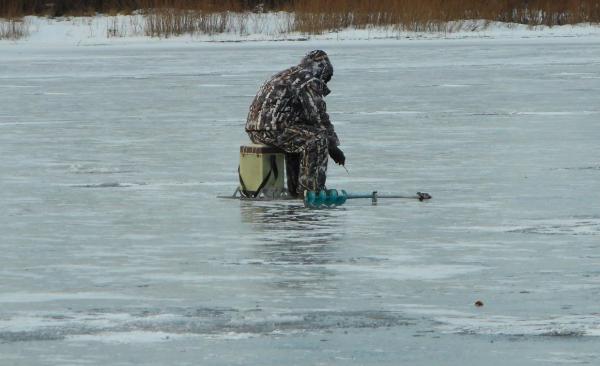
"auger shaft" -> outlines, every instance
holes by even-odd
[[[380,198],[385,199],[416,199],[420,201],[428,200],[432,198],[429,194],[420,192],[413,196],[400,195],[394,194],[387,194],[379,195],[377,191],[373,191],[372,193],[348,193],[344,190],[338,191],[333,189],[331,190],[325,190],[317,192],[307,191],[304,198],[305,206],[315,208],[326,206],[326,207],[343,205],[348,199],[371,199],[373,204],[376,204]]]
[[[347,193],[347,199],[372,199],[373,201],[377,201],[377,199],[417,199],[421,201],[431,199],[431,197],[428,193],[417,192],[417,194],[412,196],[393,194],[379,194],[376,190],[371,193]]]

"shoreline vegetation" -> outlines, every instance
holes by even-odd
[[[100,14],[109,16],[132,15],[129,25],[120,24],[116,17],[106,29],[107,38],[120,36],[124,29],[133,27],[138,34],[151,37],[169,37],[182,35],[219,34],[233,31],[242,34],[253,32],[276,32],[280,34],[298,33],[308,35],[316,35],[348,29],[388,28],[397,31],[424,32],[451,32],[455,29],[463,29],[461,23],[475,21],[513,23],[530,26],[555,26],[585,23],[600,24],[600,0],[491,0],[483,2],[479,0],[267,0],[263,1],[245,0],[40,0],[0,0],[0,39],[16,40],[30,35],[30,25],[25,17],[32,15],[50,18],[65,17],[92,17]],[[279,18],[274,31],[269,22],[275,12]],[[480,30],[479,25],[472,30]]]

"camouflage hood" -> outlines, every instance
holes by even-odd
[[[321,50],[314,50],[309,53],[303,58],[298,66],[302,70],[307,72],[312,75],[312,76],[321,80],[325,83],[328,83],[331,79],[333,75],[333,67],[328,57],[327,53]]]

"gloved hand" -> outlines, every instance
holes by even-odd
[[[336,146],[333,146],[329,147],[329,154],[330,156],[334,161],[336,163],[339,165],[345,165],[345,156],[342,150],[341,150]]]

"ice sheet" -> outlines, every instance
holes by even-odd
[[[595,364],[600,361],[598,330],[600,196],[597,189],[600,161],[598,106],[600,44],[593,38],[564,38],[545,33],[544,38],[475,38],[469,39],[215,43],[143,40],[84,47],[64,43],[44,46],[32,40],[0,45],[0,359],[18,365],[229,365],[233,364],[420,365],[528,365],[573,362]],[[353,201],[338,209],[311,211],[293,203],[252,203],[217,199],[216,195],[231,194],[237,184],[238,146],[248,141],[242,127],[252,96],[268,75],[293,64],[314,47],[327,50],[336,69],[327,103],[346,154],[350,174],[331,164],[327,185],[352,191],[429,192],[434,198],[430,202],[402,201]]]

